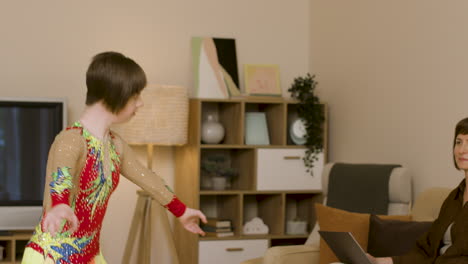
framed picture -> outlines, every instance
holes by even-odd
[[[204,37],[192,37],[192,60],[194,72],[194,96],[198,98],[226,98],[240,95],[239,84],[235,38],[231,39]]]
[[[279,66],[277,65],[246,64],[244,67],[245,87],[245,91],[248,95],[259,96],[281,96],[282,94],[280,85],[279,72]]]

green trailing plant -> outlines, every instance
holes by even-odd
[[[314,94],[317,83],[315,80],[315,75],[310,75],[309,73],[304,77],[299,77],[295,78],[291,86],[288,90],[291,94],[291,97],[298,100],[297,110],[299,118],[300,118],[304,121],[306,130],[306,141],[305,145],[307,148],[303,159],[305,167],[307,168],[307,172],[313,174],[312,170],[314,165],[314,161],[318,160],[318,154],[323,151],[324,136],[323,126],[325,118],[324,105],[320,103],[319,98]]]

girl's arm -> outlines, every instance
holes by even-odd
[[[198,219],[200,219],[204,222],[206,222],[206,218],[202,212],[198,210],[186,207],[184,203],[180,201],[170,187],[166,184],[164,180],[155,173],[148,169],[135,159],[135,156],[132,150],[122,138],[116,135],[116,140],[120,146],[121,154],[121,174],[147,192],[157,201],[175,215],[186,229],[191,232],[205,235],[198,225]]]

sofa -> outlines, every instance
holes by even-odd
[[[311,233],[308,240],[305,245],[285,246],[277,246],[269,248],[266,252],[263,257],[249,260],[243,262],[240,264],[284,264],[289,263],[302,264],[319,264],[320,249],[321,247],[316,231],[319,228],[317,224]],[[411,220],[420,222],[423,221],[433,221],[437,216],[444,200],[452,189],[439,187],[434,187],[421,192],[417,197],[413,205],[409,214]]]

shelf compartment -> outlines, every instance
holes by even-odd
[[[224,157],[225,161],[219,161],[220,165],[229,168],[231,168],[237,171],[238,175],[228,180],[226,190],[252,190],[254,185],[255,171],[254,167],[255,155],[255,150],[253,149],[242,148],[228,149],[209,148],[207,149],[201,149],[201,155],[200,159],[202,164],[200,167],[200,190],[213,190],[214,188],[212,180],[213,175],[211,175],[202,168],[205,161],[213,158]]]
[[[245,102],[245,113],[252,112],[264,112],[266,116],[270,145],[285,145],[285,140],[286,136],[284,126],[285,128],[285,104],[281,103],[261,103]]]
[[[233,145],[237,145],[242,144],[243,140],[243,122],[240,117],[242,112],[242,104],[239,102],[223,102],[203,101],[201,102],[200,137],[201,137],[203,127],[203,122],[208,119],[208,115],[213,115],[218,122],[222,124],[224,128],[224,139],[218,144]]]
[[[265,224],[269,227],[269,231],[268,235],[283,235],[283,226],[284,221],[281,216],[284,215],[283,200],[282,194],[246,194],[243,198],[243,225],[244,225],[255,217],[261,218]],[[245,236],[249,234],[243,234]]]
[[[11,240],[4,240],[2,239],[4,238],[0,239],[0,246],[2,246],[4,248],[2,257],[0,261],[0,263],[9,263],[13,261],[13,252],[14,248],[13,241]]]
[[[235,236],[241,235],[240,220],[240,210],[239,212],[240,204],[240,195],[234,195],[200,195],[200,210],[205,214],[207,218],[227,219],[231,221],[231,225]]]
[[[290,193],[286,195],[286,199],[285,224],[284,229],[286,235],[306,235],[310,233],[314,226],[316,222],[316,218],[314,206],[315,203],[320,203],[322,200],[322,195],[318,194],[310,193],[309,194],[303,193]],[[306,231],[302,234],[289,234],[287,226],[288,221],[295,220],[299,220],[306,222]]]
[[[26,244],[29,242],[29,237],[27,240],[21,239],[16,239],[15,242],[15,258],[17,262],[21,262],[21,260],[23,256]]]

